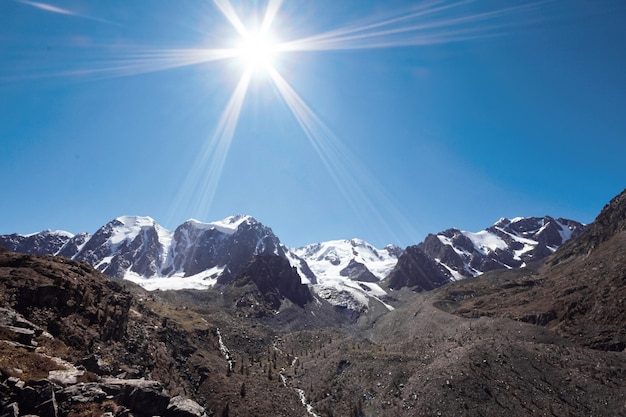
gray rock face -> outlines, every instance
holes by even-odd
[[[22,388],[17,390],[17,401],[19,408],[20,415],[24,415],[33,414],[42,417],[58,417],[58,407],[55,390],[56,386],[52,383],[45,380],[27,382]]]
[[[130,218],[126,217],[113,220],[101,228],[90,238],[86,242],[82,248],[70,258],[89,263],[107,275],[113,277],[122,278],[128,270],[146,276],[153,276],[158,270],[162,249],[157,230],[158,225],[149,218]]]
[[[87,233],[81,233],[76,235],[69,239],[66,243],[59,251],[56,255],[64,256],[71,259],[75,257],[80,250],[90,238],[90,235]]]
[[[170,399],[165,416],[166,417],[206,417],[207,415],[203,407],[202,408],[199,404],[192,400],[181,396],[176,396]]]
[[[275,255],[261,255],[256,257],[243,268],[238,276],[233,279],[235,287],[241,287],[253,285],[257,290],[247,293],[236,302],[237,306],[246,307],[252,305],[262,304],[271,310],[276,310],[280,307],[282,299],[286,298],[298,306],[302,307],[313,299],[308,287],[301,283],[295,268],[291,266],[288,260]]]
[[[340,275],[346,277],[351,280],[357,281],[370,282],[378,282],[379,280],[365,265],[351,258],[349,265],[340,271]]]

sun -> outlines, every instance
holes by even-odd
[[[243,36],[236,48],[236,54],[241,60],[246,69],[255,72],[268,69],[273,68],[275,59],[279,51],[278,43],[270,33],[249,33]]]

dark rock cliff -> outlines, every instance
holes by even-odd
[[[406,248],[404,252],[400,257],[397,264],[389,275],[385,280],[389,289],[399,289],[404,287],[408,287],[417,291],[432,290],[450,281],[444,268],[425,254],[418,246],[411,246]]]
[[[283,299],[287,299],[296,305],[301,307],[314,299],[307,285],[301,284],[300,276],[287,260],[278,256],[268,255],[261,255],[256,257],[245,266],[233,281],[234,286],[240,288],[252,285],[255,289],[246,292],[240,296],[236,303],[237,307],[249,310],[259,310],[261,305],[267,307],[252,314],[257,316],[271,314],[280,308]]]

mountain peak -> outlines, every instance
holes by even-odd
[[[239,226],[245,223],[250,224],[258,224],[259,222],[249,215],[244,215],[239,214],[227,217],[221,220],[210,222],[204,222],[191,218],[183,223],[191,226],[196,229],[214,229],[225,234],[233,234],[238,230]]]
[[[27,234],[18,234],[18,236],[24,237],[26,238],[38,235],[47,236],[55,236],[71,238],[75,235],[71,233],[66,231],[60,230],[55,230],[47,229],[40,232],[38,232]]]
[[[115,218],[115,220],[121,223],[126,227],[153,227],[156,223],[154,219],[148,216],[133,216],[126,215]]]

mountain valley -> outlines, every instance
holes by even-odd
[[[187,222],[170,233],[148,218],[117,218],[92,235],[61,232],[1,236],[0,261],[0,415],[81,416],[275,416],[552,415],[556,416],[621,415],[626,414],[626,256],[626,191],[613,199],[590,226],[552,217],[504,219],[478,234],[449,229],[403,250],[392,245],[380,250],[358,239],[326,242],[295,249],[285,247],[269,229],[247,215],[212,223]],[[147,282],[184,282],[189,279],[195,285],[179,285],[176,290],[138,285]]]

